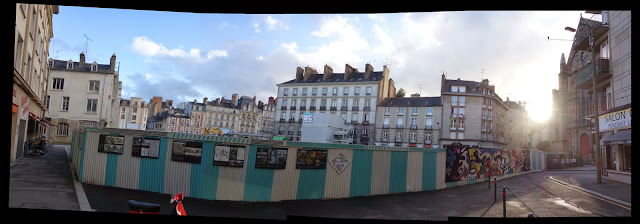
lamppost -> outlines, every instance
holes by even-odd
[[[594,32],[598,25],[590,20],[583,20],[581,17],[580,23],[588,27],[590,32],[589,41],[591,52],[592,79],[592,98],[594,113],[594,121],[595,125],[594,132],[594,145],[596,152],[596,167],[597,183],[602,185],[601,174],[601,156],[599,140],[599,115],[597,102],[596,77],[595,51],[595,37]],[[566,27],[565,30],[572,32],[576,32],[576,29],[570,27]]]

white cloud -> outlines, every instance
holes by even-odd
[[[267,25],[268,30],[275,30],[279,28],[286,30],[290,29],[289,28],[283,21],[279,20],[276,19],[271,16],[267,16],[264,21]]]
[[[228,57],[227,51],[223,50],[212,50],[207,52],[206,56],[202,56],[200,49],[190,49],[189,52],[184,51],[181,47],[173,49],[169,49],[163,45],[154,42],[147,37],[141,36],[143,37],[135,37],[131,45],[132,49],[136,52],[142,55],[149,57],[165,57],[179,59],[183,59],[190,62],[203,63],[209,61],[218,57]]]
[[[385,17],[379,14],[368,14],[367,17],[372,20],[380,22],[384,22],[386,21]]]
[[[259,28],[260,24],[258,23],[254,23],[253,27],[254,27],[255,32],[260,33],[261,31]]]

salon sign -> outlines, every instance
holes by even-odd
[[[631,128],[631,107],[626,109],[617,111],[609,113],[599,116],[599,131],[607,131],[617,129],[624,129]]]

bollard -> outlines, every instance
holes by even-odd
[[[497,202],[497,179],[498,178],[494,177],[494,202]]]
[[[506,193],[505,189],[506,191],[506,186],[503,186],[503,218],[506,218]]]

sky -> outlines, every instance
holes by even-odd
[[[50,58],[78,61],[80,52],[85,52],[86,61],[108,64],[112,54],[116,54],[120,79],[123,83],[122,98],[139,97],[147,101],[156,96],[180,102],[224,97],[229,99],[234,92],[242,96],[253,96],[264,102],[277,95],[277,84],[294,79],[297,67],[311,66],[321,73],[325,64],[331,66],[335,73],[344,73],[345,63],[363,72],[367,63],[371,63],[375,71],[382,71],[384,65],[388,66],[397,89],[403,88],[409,94],[418,93],[422,96],[440,96],[440,75],[445,74],[447,79],[480,81],[485,77],[503,100],[525,101],[528,114],[533,121],[543,121],[551,115],[552,89],[557,89],[561,54],[569,55],[574,34],[563,29],[568,26],[576,28],[582,11],[446,11],[438,12],[319,14],[257,14],[203,13],[60,6],[59,13],[53,16],[53,37],[49,49]]]

